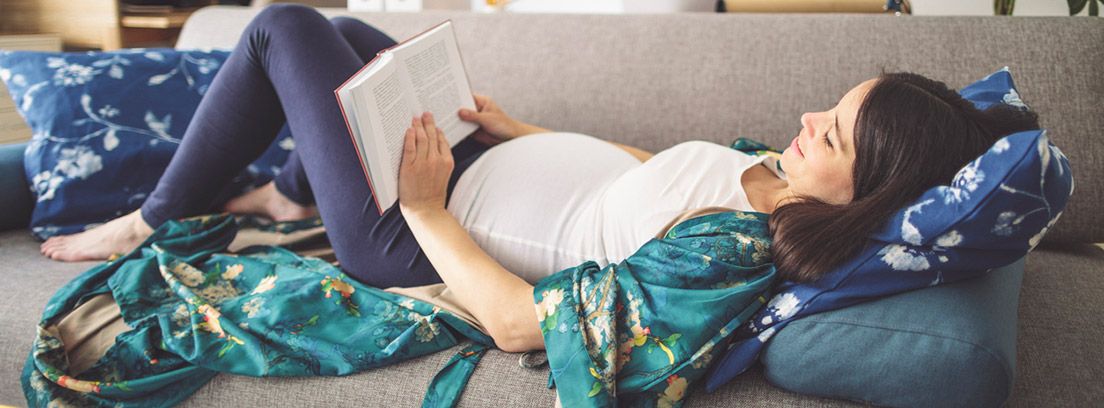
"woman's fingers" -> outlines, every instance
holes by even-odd
[[[427,156],[430,156],[439,154],[438,142],[439,138],[436,124],[431,113],[427,111],[423,113],[423,122],[425,130],[427,134],[428,145],[427,146]]]
[[[438,153],[446,158],[451,159],[451,149],[445,136],[442,129],[437,126],[436,131],[438,138]]]
[[[442,129],[436,126],[431,112],[425,112],[421,116],[417,116],[412,119],[412,125],[407,131],[406,139],[408,139],[404,144],[404,156],[410,156],[412,161],[426,159],[433,156],[439,155],[448,159],[452,159],[450,147]]]
[[[404,137],[404,141],[402,161],[409,163],[413,163],[417,155],[416,144],[415,138],[416,134],[413,127],[409,127]]]
[[[420,160],[425,159],[428,155],[428,147],[427,149],[428,138],[424,126],[420,117],[415,117],[412,122],[412,125],[415,131],[416,153],[416,160]]]
[[[484,95],[473,93],[473,98],[475,102],[477,109],[481,111],[483,110],[488,100],[488,97]]]

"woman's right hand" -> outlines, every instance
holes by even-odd
[[[521,136],[523,124],[508,116],[490,97],[472,93],[478,111],[474,111],[464,108],[460,109],[458,113],[461,120],[478,124],[481,129],[471,136],[485,144],[491,146]]]

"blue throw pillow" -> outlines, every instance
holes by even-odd
[[[987,271],[1015,262],[1031,250],[1059,217],[1074,187],[1068,159],[1048,139],[1043,129],[1010,134],[999,140],[985,153],[961,169],[950,185],[932,188],[893,216],[883,229],[871,237],[866,249],[857,256],[814,282],[805,284],[782,282],[769,302],[737,332],[723,357],[712,367],[706,386],[711,392],[750,367],[771,337],[789,323],[804,317],[907,291],[984,275]],[[961,94],[981,109],[1001,102],[1027,110],[1019,97],[1006,67],[961,90]],[[916,371],[913,375],[922,376],[924,372]]]
[[[175,151],[198,104],[229,52],[214,50],[131,49],[110,52],[62,53],[21,51],[0,52],[0,78],[5,82],[18,109],[33,131],[33,137],[24,154],[24,171],[35,201],[30,227],[37,238],[75,233],[137,209],[153,189]],[[284,162],[293,144],[288,137],[273,143],[265,154],[234,179],[232,183],[239,190],[268,181]]]

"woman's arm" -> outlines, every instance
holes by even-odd
[[[448,288],[455,292],[460,301],[487,329],[499,348],[508,352],[518,352],[543,349],[544,344],[536,313],[532,286],[500,265],[476,244],[453,216],[444,209],[404,212],[406,221],[424,252]]]
[[[412,120],[412,127],[407,131],[399,177],[399,205],[405,220],[423,251],[446,285],[455,293],[460,302],[485,327],[500,349],[511,353],[545,348],[538,323],[532,286],[500,265],[476,244],[455,218],[445,210],[447,183],[454,166],[450,148],[440,129],[436,127],[431,114]]]

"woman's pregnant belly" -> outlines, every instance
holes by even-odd
[[[551,132],[530,135],[499,144],[482,154],[459,178],[447,205],[447,210],[456,217],[478,245],[507,269],[530,283],[590,259],[602,266],[607,265],[598,216],[604,191],[618,176],[642,164],[635,157],[612,144],[588,135],[565,132]]]

